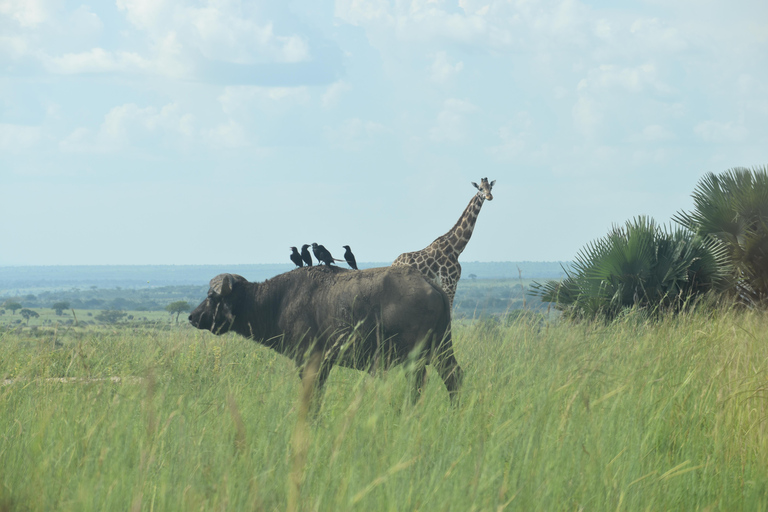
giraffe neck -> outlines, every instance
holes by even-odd
[[[455,259],[462,253],[470,239],[479,213],[485,200],[485,196],[481,194],[475,194],[452,229],[445,234],[434,241],[432,245],[440,252],[447,255],[452,255]]]

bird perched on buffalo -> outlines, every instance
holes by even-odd
[[[345,248],[344,258],[349,266],[353,269],[358,270],[355,257],[350,248],[350,246],[346,245],[342,246]]]
[[[298,267],[303,267],[303,264],[302,257],[299,253],[296,247],[291,247],[289,248],[293,251],[292,252],[290,256],[291,261]]]
[[[312,260],[312,258],[308,250],[309,244],[304,244],[301,249],[301,257],[304,262],[307,266],[311,266],[313,265]]]
[[[313,252],[318,261],[325,263],[328,267],[336,260],[326,248],[322,245],[316,244],[318,243],[313,243],[312,246]]]

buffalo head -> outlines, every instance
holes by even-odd
[[[239,285],[243,282],[247,282],[242,276],[231,274],[220,274],[210,281],[207,297],[189,316],[190,323],[197,328],[208,330],[216,334],[223,334],[229,331],[236,318],[237,305],[241,298],[242,292]]]

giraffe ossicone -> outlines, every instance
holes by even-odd
[[[480,184],[471,182],[478,191],[473,197],[452,229],[436,239],[427,247],[419,251],[403,253],[395,259],[392,266],[409,266],[415,268],[445,291],[449,299],[452,308],[457,284],[461,275],[461,267],[458,261],[458,256],[462,253],[470,239],[479,213],[485,200],[491,201],[493,197],[491,192],[496,180],[489,182],[487,178],[482,178]]]

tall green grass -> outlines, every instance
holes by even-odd
[[[443,383],[432,370],[422,401],[413,406],[403,369],[393,369],[380,378],[337,367],[332,371],[318,416],[303,420],[302,385],[291,362],[238,336],[217,337],[189,328],[166,331],[102,329],[52,344],[48,338],[17,331],[0,334],[0,377],[13,380],[0,386],[0,510],[284,510],[290,504],[299,510],[768,510],[768,318],[764,313],[723,311],[716,314],[688,313],[653,324],[631,315],[611,325],[546,323],[523,316],[510,326],[482,321],[454,323],[455,355],[466,371],[460,405],[451,408]],[[59,382],[51,377],[112,377],[142,376],[142,380]]]

